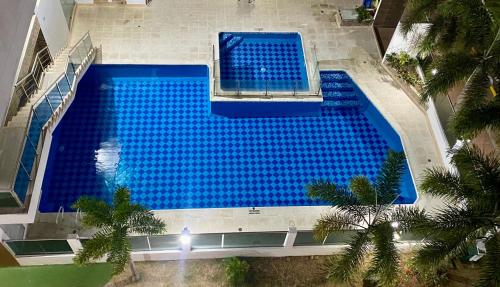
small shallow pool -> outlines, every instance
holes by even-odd
[[[234,90],[255,91],[307,91],[309,87],[304,54],[301,37],[299,33],[266,33],[262,32],[258,33],[242,32],[220,32],[219,37],[220,79],[222,89],[228,91]]]
[[[250,103],[243,108],[240,103],[228,102],[218,108],[217,113],[211,113],[209,97],[209,72],[207,66],[113,65],[92,65],[79,84],[75,100],[54,132],[48,163],[43,183],[40,210],[44,212],[56,212],[61,205],[67,209],[82,195],[94,196],[110,201],[116,184],[128,186],[132,191],[132,199],[153,209],[248,207],[321,205],[321,202],[310,200],[305,194],[305,185],[317,179],[329,179],[338,183],[346,183],[353,175],[366,175],[371,179],[375,179],[389,149],[402,150],[401,142],[397,134],[345,73],[341,93],[336,98],[348,99],[347,84],[360,93],[362,108],[340,108],[326,104],[313,106],[297,103]],[[396,203],[413,203],[416,197],[415,189],[408,170],[401,187],[401,194]]]

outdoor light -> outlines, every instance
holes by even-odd
[[[395,240],[399,240],[401,238],[399,234],[400,233],[394,232],[394,234],[393,235]]]
[[[399,226],[399,222],[395,221],[391,223],[391,226],[395,229],[397,229]]]
[[[434,68],[434,69],[431,70],[431,74],[434,75],[436,75],[438,71],[438,70]]]
[[[189,229],[186,227],[185,226],[181,233],[180,240],[181,244],[184,245],[189,245],[191,242],[191,238]]]

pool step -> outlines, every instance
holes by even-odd
[[[354,84],[351,78],[345,72],[341,71],[320,71],[321,85],[323,96],[323,107],[332,107],[335,109],[355,109],[360,107],[361,105],[358,99],[358,96],[354,88]]]
[[[221,37],[220,45],[222,46],[226,44],[227,42],[233,38],[234,38],[234,35],[230,33],[223,33]]]
[[[348,82],[351,80],[349,76],[344,72],[336,71],[321,71],[320,74],[321,80],[325,82],[333,81],[338,82]]]
[[[323,92],[328,91],[354,91],[354,87],[353,87],[352,83],[346,82],[338,82],[322,81],[321,86],[321,88]]]
[[[240,44],[242,43],[244,39],[241,37],[238,36],[234,36],[224,44],[221,49],[222,49],[223,54],[226,54],[230,52]]]
[[[357,95],[353,92],[349,92],[331,91],[324,91],[323,94],[323,100],[329,100],[327,101],[336,100],[353,100],[357,99]]]
[[[360,106],[360,102],[357,100],[342,100],[338,101],[325,101],[323,102],[323,106],[330,107],[332,107],[336,109],[346,109],[359,108]]]

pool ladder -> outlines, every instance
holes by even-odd
[[[64,207],[62,206],[60,206],[58,210],[55,223],[58,224],[59,224],[59,218],[61,218],[61,220],[64,220]]]

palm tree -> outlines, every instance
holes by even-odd
[[[78,252],[74,260],[78,264],[84,264],[90,261],[99,259],[107,255],[107,261],[113,265],[113,274],[120,274],[124,269],[126,264],[128,263],[132,272],[132,279],[138,281],[139,277],[133,261],[131,258],[131,245],[127,237],[128,233],[149,234],[159,234],[165,231],[166,226],[164,222],[159,219],[155,218],[153,212],[138,204],[130,203],[130,191],[124,187],[118,187],[114,193],[113,204],[110,205],[104,201],[82,196],[73,206],[74,209],[80,209],[84,215],[82,221],[83,224],[90,227],[95,227],[99,229],[83,246],[83,249]]]
[[[408,33],[419,23],[430,23],[426,36],[422,40],[419,48],[421,55],[426,56],[432,53],[434,60],[428,71],[438,71],[429,75],[421,95],[423,103],[435,96],[445,95],[453,87],[460,83],[465,82],[464,97],[460,104],[460,108],[452,119],[451,129],[456,135],[463,138],[472,138],[484,129],[489,128],[499,129],[500,98],[491,96],[491,87],[498,86],[500,75],[500,26],[499,17],[500,6],[493,1],[471,0],[409,0],[407,12],[402,27],[404,33]]]
[[[486,249],[486,255],[481,261],[481,278],[477,285],[482,286],[500,286],[500,162],[495,154],[484,155],[477,147],[467,145],[460,149],[452,150],[452,160],[457,168],[457,172],[449,171],[443,168],[433,168],[425,171],[422,186],[423,191],[429,194],[443,198],[448,202],[447,206],[431,216],[415,209],[411,210],[405,210],[397,216],[401,222],[401,228],[422,234],[426,239],[423,247],[416,253],[415,262],[421,266],[435,267],[455,259],[466,253],[469,246],[475,246],[477,238],[485,241]]]
[[[349,281],[360,266],[368,251],[373,247],[374,255],[369,268],[364,277],[369,278],[375,278],[384,286],[391,286],[397,281],[399,266],[399,257],[395,245],[395,238],[391,220],[393,211],[392,204],[398,196],[401,178],[405,168],[405,156],[403,152],[389,151],[387,159],[384,163],[374,184],[366,176],[357,176],[352,178],[348,187],[341,186],[327,181],[319,181],[307,186],[309,197],[332,203],[334,211],[321,217],[314,226],[315,239],[322,240],[334,231],[353,230],[357,231],[337,261],[330,262],[328,268],[328,278],[342,282]]]

